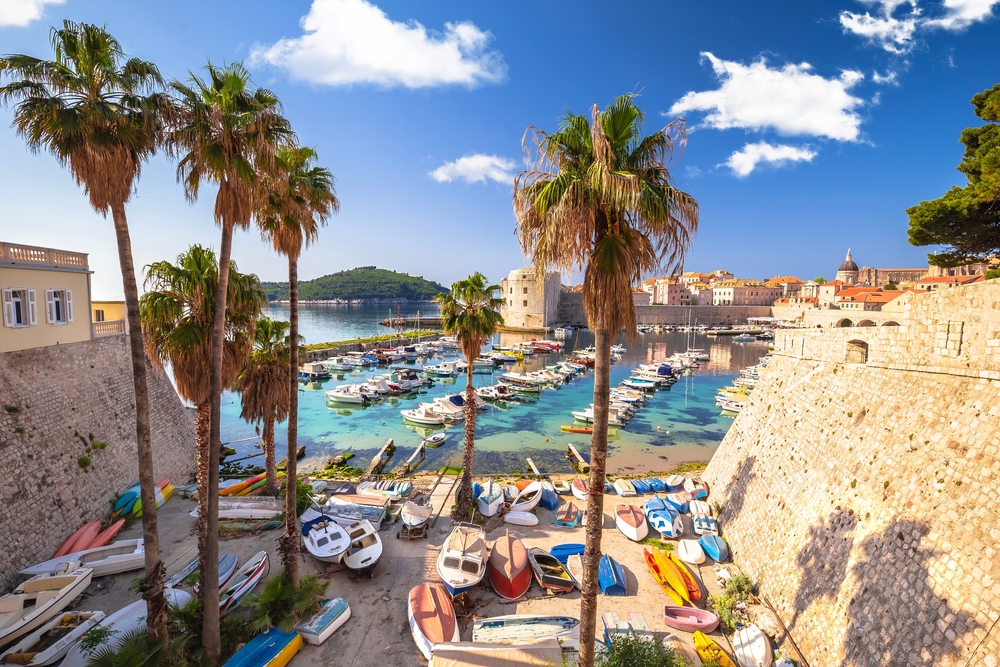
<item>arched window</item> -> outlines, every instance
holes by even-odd
[[[867,362],[869,349],[868,345],[865,341],[859,340],[850,340],[847,344],[845,359],[845,363],[859,363],[863,364]]]
[[[836,326],[842,328],[854,327],[852,320],[845,318],[837,322]]]
[[[858,327],[874,327],[875,325],[874,321],[868,320],[863,320],[857,324]]]
[[[882,327],[896,327],[900,326],[898,322],[892,321],[888,321],[884,323],[883,322]]]

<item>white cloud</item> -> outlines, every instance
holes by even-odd
[[[0,27],[7,26],[14,26],[21,27],[26,26],[32,21],[41,17],[46,4],[63,4],[66,0],[0,0]]]
[[[946,11],[944,16],[927,22],[928,26],[945,28],[951,30],[961,30],[976,22],[983,21],[991,17],[993,8],[1000,0],[943,0],[943,6]]]
[[[844,30],[862,37],[892,53],[899,54],[906,53],[912,48],[916,33],[926,29],[941,28],[958,32],[977,22],[984,21],[991,17],[993,8],[1000,0],[943,0],[938,6],[944,12],[935,18],[923,17],[917,0],[858,0],[876,8],[874,17],[869,11],[862,14],[848,11],[841,12],[839,18]],[[896,15],[896,10],[903,5],[909,5],[909,12]]]
[[[887,70],[885,74],[880,74],[876,71],[873,72],[872,79],[874,83],[882,85],[899,85],[897,72],[892,70]]]
[[[811,161],[818,153],[808,148],[785,145],[774,145],[764,142],[743,145],[742,149],[731,154],[729,158],[722,166],[729,167],[738,178],[746,178],[759,164],[764,163],[776,166],[782,166],[792,162]]]
[[[512,171],[515,165],[515,161],[494,155],[474,154],[446,163],[428,174],[438,182],[450,182],[461,180],[467,183],[485,182],[490,179],[500,183],[512,183],[514,177]]]
[[[293,78],[315,83],[335,86],[357,84],[372,84],[377,86],[417,88],[454,84],[468,86],[503,81],[506,76],[506,65],[501,54],[486,47],[494,36],[470,22],[445,23],[443,33],[433,32],[414,20],[406,22],[394,21],[375,5],[365,0],[314,0],[309,12],[301,21],[304,35],[294,38],[283,38],[271,46],[255,46],[251,53],[251,62],[264,62],[286,69]]]
[[[724,61],[707,52],[701,55],[708,59],[721,83],[717,90],[687,93],[670,108],[668,115],[675,115],[693,111],[710,111],[703,121],[709,126],[718,129],[739,128],[757,130],[772,129],[783,135],[804,135],[830,138],[840,141],[856,141],[859,135],[861,119],[853,110],[865,102],[848,91],[865,77],[861,72],[844,70],[839,77],[828,79],[813,73],[810,64],[788,64],[781,68],[769,68],[764,57],[748,65],[737,62]]]

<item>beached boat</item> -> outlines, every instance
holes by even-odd
[[[540,502],[543,490],[542,485],[538,482],[532,482],[522,489],[515,498],[510,507],[510,512],[529,512],[535,508]]]
[[[771,645],[768,639],[757,625],[753,623],[740,627],[733,636],[732,645],[735,656],[740,667],[770,667],[773,657]]]
[[[268,559],[266,551],[260,551],[247,561],[232,577],[224,586],[220,587],[219,597],[220,613],[224,613],[235,607],[246,594],[250,593],[263,576],[268,568]]]
[[[666,492],[677,492],[682,491],[685,479],[684,475],[674,474],[663,480],[666,486]]]
[[[699,538],[699,542],[705,554],[717,562],[724,562],[729,556],[729,551],[727,543],[718,535],[708,534]]]
[[[400,517],[403,525],[412,528],[418,528],[426,524],[430,518],[434,509],[430,506],[424,506],[418,505],[410,501],[406,501],[403,505],[400,511]]]
[[[63,544],[55,553],[53,557],[56,558],[71,553],[88,549],[90,544],[100,532],[101,520],[97,519],[92,521],[77,529]]]
[[[672,552],[667,552],[663,551],[662,555],[667,557],[674,565],[682,577],[685,586],[688,592],[689,599],[693,602],[702,600],[702,590],[690,567],[681,560]]]
[[[222,667],[284,667],[295,656],[302,646],[304,640],[298,632],[286,632],[276,627],[271,628],[253,638],[236,651]]]
[[[527,526],[534,526],[538,524],[538,517],[534,514],[530,512],[518,511],[508,511],[504,516],[504,522],[514,525]]]
[[[571,491],[574,497],[581,501],[586,502],[588,498],[588,494],[589,484],[588,480],[581,478],[575,478],[571,484]]]
[[[533,547],[528,550],[528,558],[535,577],[541,587],[558,592],[569,592],[575,587],[576,583],[574,578],[562,563],[549,553],[541,548]]]
[[[632,497],[636,495],[636,491],[630,481],[625,479],[619,479],[614,482],[613,486],[618,495],[624,497]]]
[[[454,596],[458,595],[473,587],[482,580],[486,573],[487,549],[484,530],[480,527],[469,523],[460,523],[450,533],[440,551],[437,561],[437,571],[448,591]]]
[[[90,583],[92,578],[92,570],[88,568],[81,568],[66,572],[39,574],[23,582],[10,593],[0,597],[0,646],[5,645],[39,628],[57,615],[82,593]]]
[[[576,583],[576,587],[582,589],[582,585],[584,573],[583,566],[582,555],[578,554],[572,554],[567,560],[567,568],[574,579]]]
[[[579,619],[566,616],[552,616],[525,614],[515,614],[475,620],[473,626],[472,641],[478,643],[509,644],[518,644],[534,642],[552,637],[559,639],[579,639]]]
[[[246,496],[233,498],[229,497],[219,498],[219,519],[251,520],[269,520],[277,514],[283,514],[285,507],[284,500],[278,498],[254,496]],[[197,518],[198,509],[196,506],[189,514]]]
[[[503,504],[504,500],[503,488],[497,483],[491,479],[483,486],[482,491],[477,499],[478,511],[485,516],[494,516]]]
[[[521,597],[531,585],[532,571],[528,561],[527,550],[522,542],[508,531],[495,542],[489,558],[487,569],[491,586],[498,595],[506,599],[516,599]]]
[[[707,636],[704,632],[699,630],[694,632],[693,637],[693,642],[696,650],[703,661],[716,664],[720,667],[736,667],[736,665],[728,655],[714,640]]]
[[[327,495],[348,494],[354,494],[356,491],[356,485],[347,481],[332,481],[328,483],[326,491]]]
[[[555,524],[558,526],[565,527],[576,527],[580,522],[582,514],[576,505],[571,502],[566,502],[557,512]]]
[[[111,541],[124,527],[125,523],[125,519],[123,518],[115,521],[105,529],[98,534],[98,535],[91,543],[88,550],[102,547],[108,545]]]
[[[700,500],[693,500],[689,502],[689,513],[693,516],[700,514],[704,514],[708,516],[712,516],[712,511],[710,506],[706,501]]]
[[[673,651],[681,657],[687,667],[702,667],[703,664],[694,647],[669,632],[663,635],[662,641],[664,648]]]
[[[411,589],[408,596],[408,617],[410,627],[415,643],[423,656],[429,661],[432,657],[434,644],[445,642],[459,642],[459,628],[451,596],[442,584],[433,584],[421,584]]]
[[[627,596],[627,580],[621,564],[605,553],[602,557],[599,564],[598,581],[602,593],[611,596]]]
[[[706,535],[710,534],[714,535],[718,535],[719,531],[717,521],[713,518],[704,514],[699,514],[694,517],[694,532],[698,535]]]
[[[661,493],[666,491],[666,486],[664,482],[659,478],[655,477],[651,477],[646,479],[646,481],[649,485],[653,492],[657,492]]]
[[[308,619],[303,619],[295,624],[294,628],[306,643],[313,645],[320,645],[326,640],[351,617],[351,608],[343,597],[323,601],[319,611]]]
[[[562,495],[566,495],[571,493],[571,488],[569,483],[564,480],[558,480],[553,483],[553,487],[557,494]]]
[[[452,642],[434,644],[432,667],[490,667],[559,665],[564,664],[563,649],[558,638],[548,638],[528,643],[514,644],[503,644],[476,642]],[[569,643],[575,640],[563,640]]]
[[[334,496],[329,498],[323,508],[323,513],[332,516],[336,522],[346,526],[361,521],[368,521],[379,531],[386,514],[386,505],[364,505],[342,500],[343,496]],[[304,521],[315,517],[310,512],[316,511],[309,507],[300,519]],[[387,498],[384,503],[388,504]]]
[[[630,480],[631,484],[637,494],[645,494],[651,492],[651,487],[645,480],[637,479]]]
[[[88,549],[84,551],[67,554],[24,569],[19,572],[30,576],[65,571],[71,566],[74,570],[78,567],[92,569],[92,576],[97,577],[120,573],[144,567],[144,554],[143,539],[120,541],[108,546]]]
[[[695,607],[671,606],[664,606],[663,622],[668,626],[686,632],[698,632],[711,633],[718,627],[719,617],[712,612]]]
[[[655,554],[655,548],[652,553],[648,550],[644,549],[644,557],[647,568],[650,574],[668,597],[672,603],[679,606],[684,604],[685,599],[673,585],[671,580],[667,575],[665,568],[661,567],[661,560]],[[683,585],[683,581],[678,575],[677,580],[679,585]]]
[[[654,493],[654,496],[644,501],[642,508],[643,512],[648,516],[654,512],[666,510],[666,505],[660,497]]]
[[[101,611],[83,611],[62,613],[53,618],[5,652],[0,652],[0,664],[13,664],[30,667],[43,667],[57,662],[63,658],[74,644],[81,639],[83,635],[98,624],[106,615]]]
[[[696,480],[692,478],[685,478],[683,486],[684,492],[688,494],[691,499],[704,499],[709,495],[706,487],[700,480]]]
[[[558,495],[550,482],[542,482],[542,491],[539,503],[542,508],[551,511],[555,511],[559,506],[560,502]]]
[[[651,526],[665,538],[672,539],[680,537],[683,533],[683,522],[676,510],[671,508],[650,512],[647,518]]]
[[[637,542],[642,540],[648,535],[648,527],[645,516],[641,512],[638,507],[626,504],[617,504],[615,508],[616,525],[621,532],[629,539]]]
[[[585,545],[581,543],[569,543],[565,544],[559,544],[552,547],[547,552],[562,563],[566,563],[571,555],[583,555],[585,550]]]
[[[685,539],[678,542],[677,553],[678,557],[685,562],[695,565],[702,564],[705,560],[705,554],[698,540],[690,539]]]
[[[330,517],[326,516],[321,516],[312,520],[303,522],[301,529],[307,551],[316,559],[328,563],[339,563],[350,545],[350,539],[344,528]]]
[[[678,512],[683,513],[687,512],[689,505],[688,500],[683,493],[677,492],[664,494],[663,498],[666,503],[674,507]]]

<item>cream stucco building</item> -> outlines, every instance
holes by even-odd
[[[539,281],[535,270],[530,268],[512,270],[509,275],[501,281],[501,295],[503,302],[501,310],[506,326],[517,328],[546,328],[554,325],[557,319],[561,286],[560,275],[556,272],[550,272],[546,274],[543,281]]]

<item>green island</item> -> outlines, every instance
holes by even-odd
[[[447,291],[447,286],[419,277],[371,266],[366,266],[338,272],[310,280],[301,281],[299,285],[299,300],[304,301],[341,301],[385,299],[408,300],[431,300],[436,295]],[[288,282],[262,282],[261,285],[270,301],[288,300]]]

